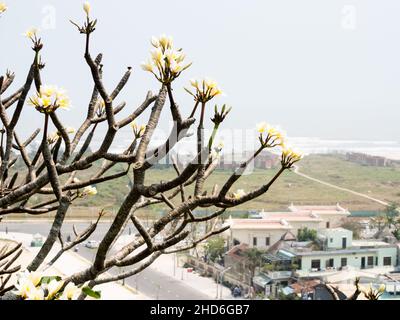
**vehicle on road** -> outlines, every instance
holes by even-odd
[[[95,240],[90,240],[85,243],[85,247],[92,249],[95,249],[99,247],[99,242]]]
[[[32,246],[30,247],[40,247],[42,246],[44,242],[43,238],[40,234],[36,233],[38,234],[33,235],[32,240],[30,245]]]

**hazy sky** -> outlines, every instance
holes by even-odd
[[[214,101],[219,104],[226,103],[233,106],[232,114],[225,125],[229,127],[251,128],[261,120],[280,125],[292,136],[337,139],[399,140],[400,94],[400,2],[396,0],[328,1],[314,0],[244,1],[224,0],[180,1],[176,0],[160,1],[92,1],[92,16],[99,19],[92,43],[92,54],[104,53],[104,79],[110,90],[129,65],[135,68],[131,79],[121,98],[129,103],[125,114],[133,109],[144,97],[148,89],[157,90],[159,85],[151,75],[140,69],[140,63],[148,57],[150,36],[165,33],[173,36],[176,46],[182,47],[193,64],[174,84],[176,99],[187,115],[192,107],[192,98],[182,89],[191,77],[208,76],[216,79],[227,95]],[[59,111],[66,125],[76,126],[86,107],[93,85],[88,68],[83,59],[84,38],[68,20],[83,22],[82,1],[8,0],[9,11],[0,18],[0,34],[1,44],[0,73],[8,68],[16,72],[16,86],[22,85],[33,56],[29,41],[21,35],[30,26],[39,26],[45,46],[41,53],[46,65],[43,75],[43,82],[66,87],[74,106],[70,112]],[[26,130],[39,126],[42,117],[36,111],[27,108],[25,118],[19,129]],[[164,120],[170,114],[164,112]]]

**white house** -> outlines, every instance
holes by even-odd
[[[246,244],[250,247],[267,248],[281,239],[282,235],[291,230],[292,226],[287,221],[283,220],[274,221],[263,219],[232,219],[232,224],[230,229],[231,235],[231,239],[234,245],[241,243],[242,244]]]
[[[256,216],[260,219],[231,219],[230,236],[233,244],[244,243],[252,247],[257,247],[267,249],[276,242],[280,240],[283,235],[288,231],[297,236],[300,229],[305,228],[319,231],[323,229],[332,227],[337,225],[342,219],[351,213],[339,206],[296,206],[291,205],[288,212],[268,212],[262,211]]]
[[[328,250],[331,249],[345,249],[352,246],[352,241],[353,235],[352,231],[342,228],[332,228],[330,229],[320,229],[318,232],[318,236],[322,243],[323,243],[324,249]]]
[[[308,277],[314,275],[318,272],[343,270],[349,267],[358,269],[381,268],[393,269],[398,263],[397,259],[398,249],[396,245],[392,245],[386,242],[378,241],[352,240],[352,231],[341,228],[336,228],[332,229],[319,230],[319,238],[323,244],[322,250],[316,250],[292,248],[280,250],[279,253],[296,260],[299,267],[297,271],[298,276]]]
[[[320,206],[307,205],[303,206],[294,206],[292,203],[289,207],[290,212],[307,212],[312,213],[319,217],[322,220],[320,225],[320,229],[325,228],[330,228],[339,227],[343,219],[350,215],[350,212],[346,209],[337,204],[336,205]]]

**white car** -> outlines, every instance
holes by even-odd
[[[99,242],[95,240],[90,240],[85,243],[85,247],[92,249],[95,249],[99,247]]]

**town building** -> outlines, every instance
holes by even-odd
[[[296,213],[307,212],[312,213],[322,219],[319,229],[328,228],[332,228],[340,226],[344,218],[349,217],[350,213],[346,208],[341,207],[339,203],[335,205],[296,205],[296,206],[292,203],[288,209],[292,212],[298,212]]]
[[[231,153],[227,153],[222,155],[218,164],[218,169],[227,170],[232,170],[238,168],[240,164],[250,158],[254,153],[253,151],[246,151],[239,153],[235,153],[234,148]],[[280,162],[280,157],[277,155],[267,151],[263,151],[252,161],[251,161],[247,167],[247,170],[250,170],[254,168],[259,169],[270,169],[276,167]]]
[[[231,244],[236,245],[240,243],[244,243],[251,247],[257,247],[261,249],[267,249],[272,245],[279,241],[286,232],[290,231],[293,235],[297,236],[300,230],[304,228],[312,230],[320,230],[333,227],[340,225],[342,220],[350,214],[348,210],[342,208],[339,204],[335,206],[295,206],[292,204],[289,208],[289,212],[269,212],[261,211],[258,215],[257,219],[232,219],[230,231]]]
[[[324,272],[336,272],[342,270],[347,270],[348,268],[359,269],[382,268],[388,271],[393,270],[398,263],[398,250],[397,245],[393,245],[385,242],[379,241],[352,240],[352,231],[341,228],[319,230],[318,238],[321,245],[320,250],[314,250],[310,248],[288,248],[280,250],[279,254],[295,260],[298,267],[297,276],[304,277],[322,276]]]
[[[349,153],[346,153],[346,160],[348,161],[357,163],[362,165],[373,166],[385,167],[393,165],[393,161],[384,157],[380,156],[375,156],[362,153],[351,152],[347,152]]]

